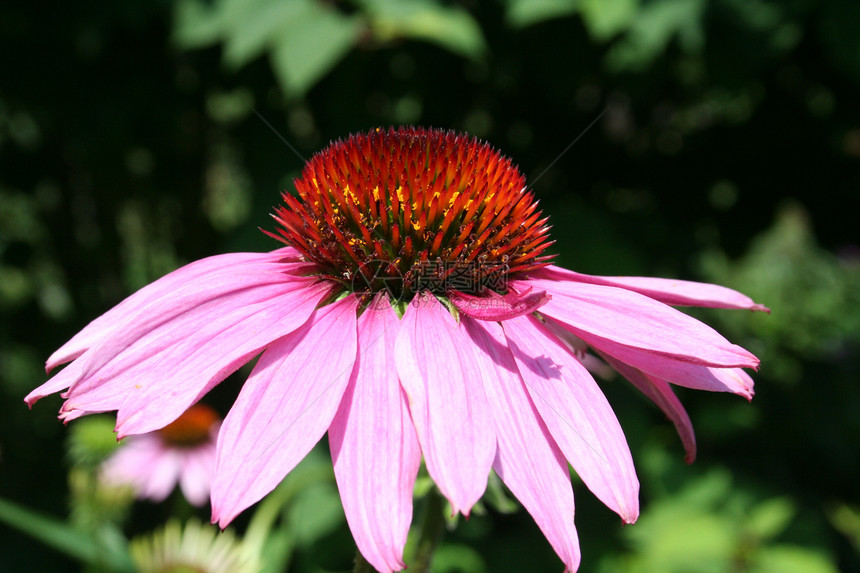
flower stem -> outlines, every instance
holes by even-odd
[[[433,554],[444,532],[444,506],[442,497],[434,486],[426,495],[423,520],[420,531],[420,535],[412,562],[409,566],[410,573],[429,573],[432,561]]]

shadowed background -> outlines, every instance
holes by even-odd
[[[416,124],[466,131],[490,142],[520,165],[550,218],[560,265],[591,274],[653,275],[710,281],[737,288],[773,309],[770,316],[728,311],[695,313],[762,359],[754,400],[678,389],[698,432],[699,460],[689,467],[669,421],[621,380],[602,382],[628,437],[642,484],[643,513],[637,526],[625,526],[575,479],[577,522],[583,550],[582,571],[752,571],[819,572],[860,570],[860,358],[860,234],[857,230],[860,181],[860,5],[850,0],[803,1],[673,0],[344,1],[194,1],[1,5],[0,16],[0,497],[62,519],[68,514],[66,428],[54,418],[61,399],[47,397],[28,413],[22,397],[44,380],[44,359],[80,328],[133,291],[186,262],[223,252],[277,248],[257,227],[272,228],[268,214],[308,157],[334,139],[377,126]],[[560,564],[527,513],[486,510],[446,535],[434,571],[560,570]],[[289,571],[350,570],[355,545],[336,510],[297,549]],[[76,570],[76,562],[0,524],[0,571]],[[128,534],[147,532],[171,514],[172,506],[136,505]],[[214,399],[225,413],[243,378],[241,372],[219,387]]]

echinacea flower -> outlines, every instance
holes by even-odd
[[[202,524],[195,520],[188,521],[184,526],[172,519],[162,528],[149,535],[135,539],[130,543],[129,551],[138,573],[177,573],[184,572],[207,573],[257,573],[261,568],[258,556],[248,551],[243,542],[238,540],[231,531],[218,532],[216,528]]]
[[[95,412],[116,410],[118,435],[149,433],[170,423],[238,367],[262,353],[220,428],[212,493],[213,520],[224,526],[273,489],[327,432],[346,518],[362,555],[379,571],[399,571],[412,513],[413,486],[421,461],[453,510],[466,515],[483,494],[492,468],[535,520],[569,571],[577,569],[580,559],[568,462],[601,501],[629,523],[637,520],[639,487],[627,443],[615,414],[583,363],[605,360],[668,413],[680,431],[690,457],[694,452],[691,424],[669,384],[752,396],[752,380],[741,368],[757,368],[757,358],[670,304],[765,310],[740,293],[714,285],[652,278],[587,276],[551,265],[549,227],[517,167],[489,146],[468,136],[434,129],[399,128],[354,135],[313,156],[274,215],[282,248],[269,253],[239,253],[210,257],[183,267],[142,289],[87,326],[49,358],[47,368],[72,363],[27,397],[27,403],[65,389],[60,418],[67,420]]]
[[[210,497],[211,482],[215,467],[216,439],[220,425],[220,420],[214,409],[199,403],[192,406],[167,426],[152,432],[127,437],[117,451],[101,467],[101,477],[107,484],[129,484],[140,498],[159,502],[165,499],[178,484],[186,500],[194,505],[203,506]]]

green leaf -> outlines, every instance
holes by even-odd
[[[421,475],[420,473],[415,482],[413,492],[413,498],[419,499],[428,494],[435,485],[434,481],[427,475]]]
[[[173,18],[173,42],[183,49],[204,47],[214,44],[220,40],[222,32],[222,19],[217,9],[209,7],[207,3],[200,0],[181,0],[174,5]]]
[[[795,506],[788,498],[780,497],[766,500],[756,505],[750,512],[747,527],[751,533],[761,540],[770,539],[781,533],[789,525],[795,514]]]
[[[506,17],[508,24],[514,27],[521,28],[533,25],[544,21],[567,16],[579,12],[581,0],[508,0],[507,4]]]
[[[355,17],[343,15],[315,3],[307,3],[287,24],[280,29],[271,52],[272,64],[283,89],[289,96],[302,96],[340,60],[344,57],[357,40],[361,21]]]
[[[42,514],[4,499],[0,499],[0,521],[25,533],[51,547],[76,559],[94,566],[108,567],[113,570],[122,572],[134,570],[123,539],[118,537],[116,530],[105,528],[95,533],[78,530],[65,522]]]
[[[755,553],[754,566],[750,568],[750,573],[837,573],[838,570],[829,558],[820,551],[802,547],[785,545],[762,548]]]
[[[604,41],[629,28],[639,12],[639,0],[582,0],[580,6],[583,20],[592,37],[600,41]]]
[[[682,49],[689,52],[697,51],[704,44],[704,34],[702,30],[702,22],[706,5],[704,0],[656,0],[643,5],[634,16],[627,33],[607,54],[607,62],[612,69],[640,69],[660,55],[672,39],[677,37]]]
[[[828,510],[828,518],[835,528],[848,538],[857,548],[860,548],[860,509],[844,503],[840,503]]]
[[[436,550],[433,556],[432,569],[433,573],[484,573],[488,570],[485,562],[480,553],[468,545],[443,543]]]
[[[480,27],[473,17],[466,11],[458,7],[444,7],[428,0],[364,0],[364,5],[371,19],[371,28],[377,38],[384,41],[405,37],[430,41],[458,54],[475,59],[483,55],[487,49]]]
[[[297,18],[301,19],[309,12],[314,10],[312,3],[307,0],[301,1],[297,0],[286,2],[282,0],[259,0],[247,4],[255,6],[255,10],[245,10],[232,17],[230,27],[227,31],[223,59],[230,69],[238,69],[262,54],[277,40],[282,30],[290,28],[292,22]]]
[[[288,528],[295,534],[297,542],[301,544],[309,544],[332,532],[344,522],[344,513],[336,487],[329,483],[323,483],[310,486],[301,491],[291,505],[289,513]]]
[[[291,528],[287,526],[279,526],[271,531],[267,537],[263,546],[261,554],[261,561],[263,566],[259,573],[280,573],[288,570],[296,544],[296,537]]]
[[[520,507],[517,503],[508,496],[501,480],[493,470],[489,475],[488,484],[483,499],[486,503],[498,512],[508,514],[517,512]]]

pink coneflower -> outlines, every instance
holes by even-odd
[[[48,360],[48,368],[73,362],[26,398],[29,404],[48,394],[66,390],[60,418],[67,420],[95,412],[117,410],[117,431],[120,436],[150,432],[170,423],[238,367],[263,352],[221,427],[212,493],[213,519],[223,526],[272,490],[328,431],[335,473],[347,519],[362,555],[380,571],[399,570],[411,518],[413,485],[421,461],[455,512],[467,513],[483,494],[492,468],[530,513],[568,569],[577,569],[580,559],[568,462],[598,498],[628,523],[638,519],[638,483],[625,437],[611,407],[583,363],[603,359],[665,410],[679,428],[690,458],[695,452],[690,422],[668,384],[752,395],[752,380],[740,368],[756,368],[759,360],[709,327],[668,305],[764,309],[738,292],[712,285],[662,279],[594,277],[550,265],[548,224],[518,168],[488,145],[465,135],[431,129],[402,128],[373,131],[336,142],[312,158],[274,216],[283,248],[269,253],[240,253],[210,257],[185,266],[137,292],[86,327]]]
[[[156,431],[127,437],[119,449],[102,466],[101,478],[111,484],[126,484],[132,486],[140,498],[159,502],[165,499],[178,484],[187,500],[193,505],[202,506],[209,500],[216,456],[216,439],[221,421],[213,409],[202,404],[195,404],[166,426]]]

